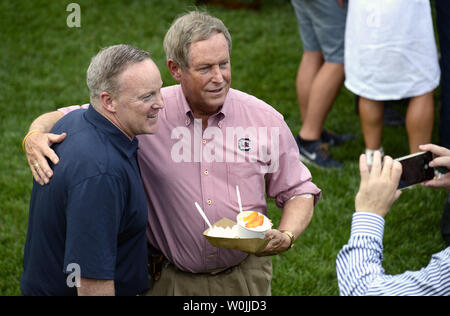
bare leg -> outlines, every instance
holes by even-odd
[[[410,153],[414,153],[420,151],[418,147],[421,144],[425,144],[431,141],[434,118],[434,102],[433,95],[434,91],[432,91],[423,95],[411,98],[408,107],[406,115],[406,128],[408,133],[410,149]]]
[[[297,75],[296,84],[296,88],[299,105],[299,108],[302,120],[304,123],[307,113],[308,102],[313,81],[324,62],[322,53],[319,51],[304,51],[299,67]]]
[[[381,147],[381,143],[383,123],[384,103],[385,102],[372,100],[363,97],[359,97],[359,110],[362,130],[364,137],[365,144],[367,149],[376,150]]]
[[[308,103],[306,115],[306,120],[304,116],[303,124],[299,134],[302,139],[309,140],[319,140],[326,117],[341,87],[344,80],[344,65],[342,64],[329,63],[325,62],[322,66],[312,82]]]

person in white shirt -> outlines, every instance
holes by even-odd
[[[359,112],[369,165],[374,151],[378,150],[383,151],[382,140],[384,101],[393,100],[410,99],[406,115],[406,127],[408,135],[410,153],[419,152],[418,145],[430,142],[434,119],[434,105],[433,94],[440,81],[440,72],[436,45],[434,35],[430,4],[429,0],[379,0],[375,1],[357,0],[351,0],[348,6],[345,37],[345,85],[350,91],[359,96]]]
[[[340,296],[383,295],[391,296],[396,295],[420,296],[425,295],[435,296],[440,295],[446,296],[450,295],[450,247],[433,255],[427,267],[417,271],[408,271],[402,274],[394,275],[386,275],[382,265],[383,255],[383,248],[384,218],[388,213],[392,205],[400,195],[401,191],[397,189],[402,172],[402,164],[385,155],[382,165],[381,153],[376,151],[373,158],[373,164],[369,172],[365,153],[360,158],[360,167],[361,181],[358,193],[355,198],[355,211],[352,221],[351,235],[348,243],[342,248],[337,257],[336,266]],[[428,164],[433,168],[441,166],[450,169],[450,150],[433,144],[418,146],[423,151],[430,151],[438,157]],[[423,186],[450,189],[450,172],[438,179],[434,179],[423,183]]]

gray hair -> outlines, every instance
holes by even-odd
[[[148,52],[141,50],[129,45],[120,44],[103,48],[97,55],[92,58],[90,65],[87,71],[87,84],[90,91],[91,101],[92,105],[98,100],[101,93],[105,91],[113,95],[117,94],[120,88],[117,82],[117,78],[129,65],[140,62],[146,59],[150,59],[150,55]]]
[[[164,48],[167,60],[171,59],[173,60],[184,69],[188,67],[190,58],[189,51],[190,45],[198,41],[206,40],[216,33],[222,33],[226,38],[230,55],[231,55],[232,42],[230,34],[228,30],[222,21],[206,13],[197,11],[192,11],[177,18],[170,27],[164,39]]]

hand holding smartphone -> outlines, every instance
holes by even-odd
[[[403,171],[401,177],[398,188],[403,189],[413,185],[427,181],[433,179],[436,175],[437,172],[444,174],[448,173],[449,169],[445,167],[440,166],[435,168],[429,166],[429,164],[435,157],[431,151],[427,151],[425,152],[421,152],[395,159],[395,160],[401,162]]]

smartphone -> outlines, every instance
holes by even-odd
[[[425,181],[433,179],[435,176],[435,169],[429,166],[429,162],[433,160],[433,154],[430,152],[420,152],[413,154],[396,159],[394,159],[402,164],[402,173],[399,184],[398,188],[403,189],[416,184],[421,183]]]

